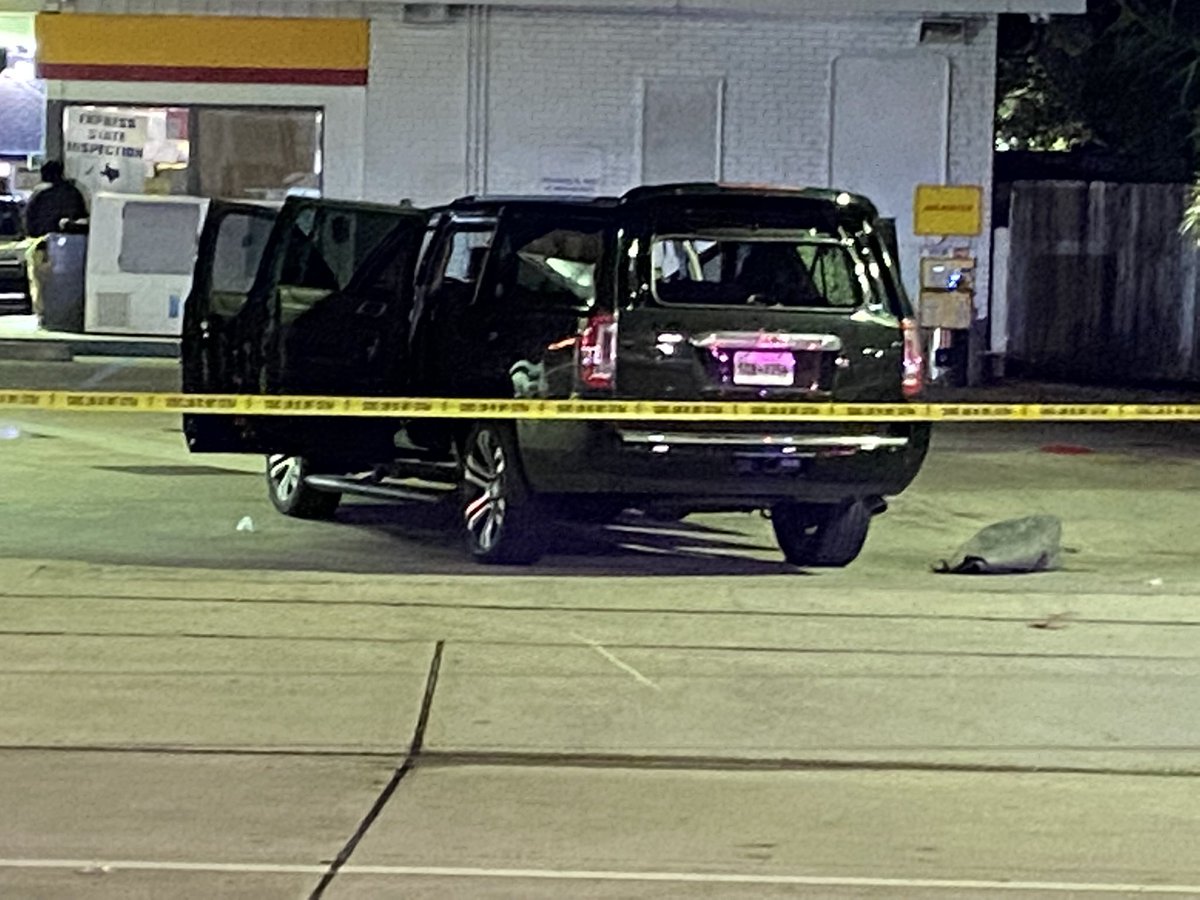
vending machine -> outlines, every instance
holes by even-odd
[[[918,315],[929,356],[929,377],[932,382],[960,386],[966,383],[970,331],[974,306],[976,260],[964,252],[949,256],[931,256],[922,258]]]
[[[92,200],[87,257],[84,327],[87,332],[171,337],[181,334],[184,302],[190,290],[200,234],[209,200],[190,196],[164,196],[99,193]]]

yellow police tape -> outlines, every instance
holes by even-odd
[[[81,412],[213,413],[240,416],[329,416],[462,419],[607,420],[741,422],[752,421],[792,422],[965,421],[1200,421],[1200,405],[1037,404],[972,404],[916,403],[884,404],[634,401],[615,400],[531,400],[416,398],[378,398],[163,393],[133,393],[0,390],[0,409],[51,410]]]

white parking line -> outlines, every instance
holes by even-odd
[[[105,381],[112,376],[134,364],[134,359],[122,359],[122,360],[103,366],[86,379],[79,384],[77,390],[87,390],[95,387]]]
[[[615,666],[628,674],[641,684],[661,693],[661,687],[636,669],[612,653],[596,641],[574,634],[571,636],[590,647],[605,659]]]
[[[947,891],[980,890],[1015,892],[1036,892],[1200,896],[1200,885],[1092,883],[966,879],[887,878],[719,873],[591,870],[517,869],[458,867],[347,865],[340,870],[339,877],[360,875],[476,879],[522,879],[531,880],[763,885],[894,889],[900,891],[920,888]],[[184,862],[129,860],[0,859],[0,869],[67,869],[91,873],[108,873],[127,871],[321,875],[327,871],[327,866],[302,864]]]

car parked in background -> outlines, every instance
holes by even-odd
[[[0,314],[27,314],[32,311],[28,275],[27,254],[31,241],[25,234],[22,200],[14,196],[0,195]]]
[[[184,328],[184,387],[188,392],[482,398],[899,402],[918,393],[924,374],[918,335],[876,212],[867,199],[829,191],[673,185],[638,189],[616,199],[466,198],[433,210],[293,199],[280,212],[216,203],[206,226]],[[454,490],[469,549],[484,563],[528,563],[543,553],[548,523],[563,516],[604,520],[632,507],[675,517],[701,511],[768,511],[785,558],[799,566],[845,566],[860,554],[872,518],[917,475],[928,447],[928,426],[903,423],[697,423],[652,421],[424,420],[188,415],[184,427],[192,450],[266,453],[268,490],[277,509],[294,516],[331,517],[344,493],[425,498]]]

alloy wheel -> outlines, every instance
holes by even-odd
[[[503,446],[491,430],[483,429],[477,433],[466,457],[464,468],[464,480],[469,487],[463,511],[465,526],[474,544],[483,552],[490,552],[500,539],[508,506],[504,485],[507,461]]]
[[[293,498],[301,485],[302,469],[302,462],[300,458],[293,456],[273,455],[268,458],[268,476],[272,490],[277,498],[282,502],[286,503]]]

